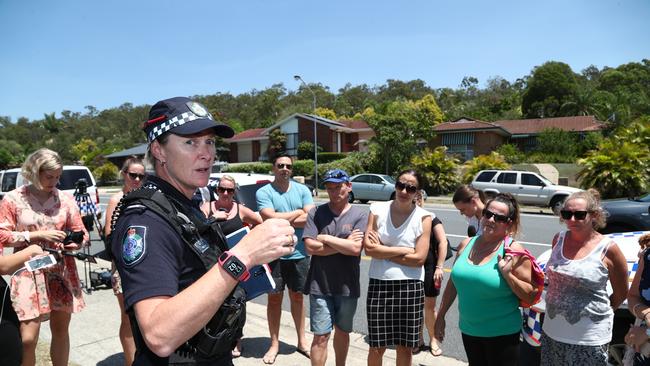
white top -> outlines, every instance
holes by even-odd
[[[567,259],[563,254],[563,244],[566,232],[561,232],[557,242],[546,265],[546,273],[549,285],[546,296],[546,314],[542,329],[548,336],[557,341],[569,344],[589,346],[599,346],[610,342],[614,317],[607,290],[608,270],[602,261],[612,239],[604,237],[586,257],[576,260]]]
[[[433,213],[416,206],[409,216],[400,227],[394,227],[390,215],[390,206],[392,201],[386,202],[378,202],[370,205],[370,213],[376,216],[376,224],[381,243],[386,246],[395,247],[404,247],[415,248],[416,239],[423,233],[422,219],[427,216],[436,217]],[[372,258],[369,270],[369,277],[374,279],[387,280],[394,280],[415,279],[424,280],[424,271],[422,266],[418,267],[411,267],[398,264],[389,260]]]

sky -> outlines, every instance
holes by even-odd
[[[481,88],[489,78],[499,76],[511,81],[529,74],[533,68],[551,60],[565,62],[577,73],[591,65],[613,67],[650,58],[650,0],[644,0],[358,0],[253,0],[226,1],[204,0],[169,1],[165,0],[0,0],[0,116],[9,116],[14,123],[18,118],[41,119],[44,114],[66,110],[83,113],[89,105],[101,110],[129,103],[136,105],[151,104],[168,97],[230,93],[234,95],[264,89],[281,82],[291,91],[301,86],[292,77],[298,73],[308,83],[320,83],[334,92],[347,84],[383,85],[388,79],[408,80],[421,79],[432,88],[458,88],[464,76],[475,76]]]

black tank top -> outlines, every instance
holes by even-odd
[[[236,215],[231,219],[217,222],[221,228],[224,235],[228,235],[243,227],[244,224],[240,217],[239,210],[239,203],[233,203],[236,205],[237,209]]]

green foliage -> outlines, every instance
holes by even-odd
[[[2,139],[0,142],[0,169],[5,169],[20,166],[24,161],[26,157],[22,149],[22,146],[15,141],[6,140]]]
[[[294,160],[293,165],[293,176],[303,176],[310,179],[313,177],[314,169],[314,160]]]
[[[431,151],[428,147],[420,154],[413,156],[411,160],[411,166],[416,170],[421,173],[424,179],[424,187],[427,192],[437,195],[451,193],[458,185],[458,178],[456,172],[458,165],[458,160],[452,156],[446,154],[446,147],[440,146]]]
[[[272,160],[276,154],[284,151],[286,145],[287,137],[278,127],[269,133],[269,141],[267,153],[270,160]]]
[[[345,153],[328,152],[318,153],[318,161],[319,165],[333,161],[342,159],[346,157],[348,155]]]
[[[549,61],[534,69],[525,89],[522,96],[522,112],[528,118],[546,118],[550,117],[561,116],[561,106],[572,98],[576,93],[578,86],[576,76],[567,64],[560,62]]]
[[[102,183],[112,181],[117,179],[119,172],[119,168],[109,162],[107,162],[93,170],[93,176]]]
[[[599,132],[590,132],[585,134],[583,138],[579,142],[577,148],[577,154],[581,157],[585,155],[588,151],[596,149],[603,140],[603,135]]]
[[[577,160],[581,168],[578,174],[581,187],[586,188],[592,187],[598,189],[603,198],[626,197],[638,196],[650,190],[650,116],[637,119],[629,128],[619,129],[611,139],[605,140],[598,145],[598,149],[590,151],[584,159]]]
[[[90,139],[85,138],[80,141],[76,144],[72,145],[71,149],[77,159],[84,165],[91,167],[94,159],[100,152],[96,142]]]
[[[272,163],[264,162],[255,162],[253,163],[249,163],[233,165],[228,166],[227,172],[250,173],[265,174],[269,174],[272,170]]]
[[[578,144],[578,137],[576,134],[565,131],[558,128],[547,128],[542,131],[537,138],[537,142],[538,144],[535,152],[543,156],[549,155],[554,155],[558,157],[563,157],[561,161],[551,161],[554,162],[571,162],[575,160]]]
[[[497,148],[496,152],[504,157],[507,163],[512,164],[517,164],[522,162],[525,158],[525,154],[519,150],[517,146],[513,144],[503,144]]]
[[[314,144],[311,142],[306,140],[304,141],[299,142],[297,149],[297,156],[299,160],[308,159],[312,159],[313,161],[314,153]],[[323,148],[320,146],[318,146],[319,160],[320,163],[320,153],[322,152]]]
[[[463,170],[462,183],[469,184],[477,173],[482,170],[489,169],[510,169],[511,165],[507,163],[504,157],[495,151],[494,151],[488,155],[480,155],[464,163]]]
[[[368,114],[368,122],[376,134],[370,141],[371,149],[375,149],[383,159],[384,167],[381,171],[387,174],[391,174],[399,168],[408,164],[412,156],[419,150],[418,142],[431,140],[434,134],[433,127],[442,120],[442,116],[433,98],[426,95],[422,100],[416,102],[400,100],[385,104],[380,109]]]
[[[340,169],[344,170],[351,176],[373,170],[368,169],[368,166],[363,164],[367,164],[370,158],[370,154],[366,152],[353,152],[346,156],[345,158],[327,163],[318,166],[319,177],[323,176],[327,170],[334,169]]]
[[[314,112],[315,115],[326,118],[332,120],[337,120],[338,118],[335,111],[331,109],[323,107],[317,107],[315,111]]]

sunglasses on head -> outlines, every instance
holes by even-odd
[[[406,189],[407,193],[408,193],[412,194],[417,192],[418,188],[415,186],[399,181],[398,180],[395,184],[396,189],[399,191]]]
[[[561,217],[565,220],[570,220],[572,216],[573,217],[577,220],[583,220],[587,217],[588,211],[577,211],[561,210],[560,213]]]
[[[279,169],[283,169],[285,168],[289,170],[292,170],[292,164],[283,164],[281,163],[276,165],[276,167]]]
[[[226,192],[232,194],[236,191],[235,190],[234,188],[218,187],[217,186],[217,191],[220,193],[224,193]]]
[[[511,220],[509,216],[498,214],[488,210],[486,207],[482,212],[483,217],[487,219],[494,217],[494,220],[497,222],[505,223]]]
[[[135,180],[137,178],[141,180],[143,180],[146,176],[145,174],[141,174],[129,172],[127,172],[128,176],[133,180]]]

